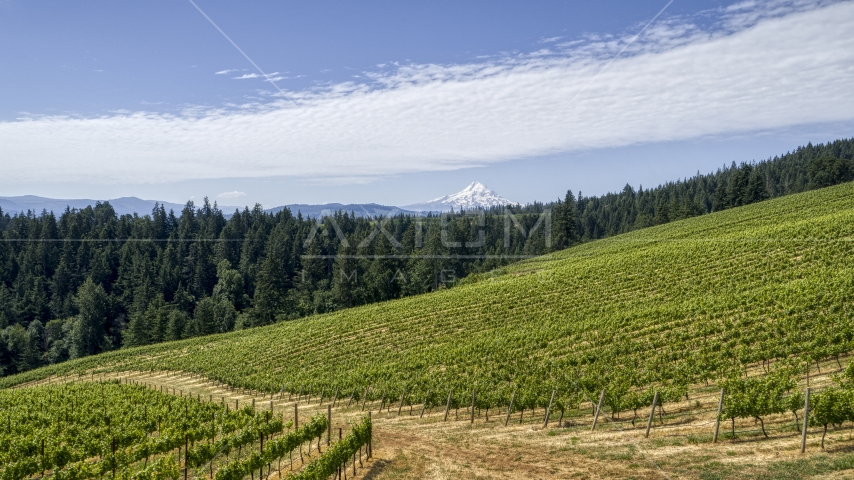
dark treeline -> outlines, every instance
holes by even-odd
[[[148,216],[117,215],[107,202],[81,210],[67,210],[57,217],[52,212],[0,217],[0,367],[7,374],[125,346],[133,346],[234,330],[445,288],[471,273],[493,269],[523,256],[538,255],[570,244],[557,230],[561,222],[541,204],[512,208],[513,216],[481,211],[422,217],[401,215],[386,219],[365,219],[341,212],[317,222],[285,209],[275,214],[264,213],[260,206],[227,216],[207,201],[198,209],[190,201],[179,215],[157,206]],[[509,241],[505,247],[505,221],[510,220]],[[549,240],[545,236],[547,223],[551,228]]]
[[[854,138],[818,145],[809,144],[790,153],[754,163],[733,164],[715,172],[665,184],[652,189],[636,191],[627,184],[621,192],[594,197],[578,197],[578,231],[582,240],[598,239],[638,229],[748,204],[767,199],[833,185],[854,179],[852,160],[854,156]]]
[[[0,373],[10,374],[107,350],[234,330],[447,288],[468,274],[488,271],[524,257],[542,254],[580,242],[851,180],[854,138],[817,146],[809,145],[785,155],[756,163],[736,165],[646,190],[626,186],[622,192],[595,197],[574,196],[572,192],[552,203],[423,217],[401,215],[386,219],[367,219],[340,212],[319,222],[288,211],[267,214],[258,206],[228,215],[206,201],[199,209],[190,201],[179,214],[157,207],[148,215],[117,215],[107,202],[81,210],[11,215],[0,213]]]

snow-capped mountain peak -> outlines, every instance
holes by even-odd
[[[458,193],[442,196],[426,202],[400,207],[407,210],[418,211],[430,211],[471,210],[479,208],[487,208],[506,205],[514,203],[502,197],[481,183],[475,181]]]

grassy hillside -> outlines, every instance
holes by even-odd
[[[126,370],[180,370],[194,372],[228,384],[267,391],[334,391],[360,395],[370,385],[369,397],[412,395],[422,400],[429,389],[432,403],[443,401],[449,389],[469,392],[476,386],[479,406],[503,404],[517,388],[520,406],[545,404],[554,387],[568,403],[582,393],[607,387],[614,399],[654,387],[674,398],[682,394],[687,384],[718,379],[733,368],[768,359],[815,360],[854,350],[854,258],[851,253],[854,230],[854,182],[647,229],[583,245],[474,278],[448,290],[255,329],[114,352],[36,370],[0,380],[0,386],[9,386],[62,373]]]

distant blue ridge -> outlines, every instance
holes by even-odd
[[[83,199],[55,199],[30,195],[0,198],[0,206],[4,214],[14,215],[31,211],[38,215],[45,210],[59,216],[69,207],[73,209],[83,209],[105,200]],[[303,217],[316,218],[342,211],[348,214],[352,212],[356,217],[375,217],[402,214],[414,214],[415,212],[373,203],[365,204],[349,204],[331,203],[314,205],[310,204],[298,204],[286,205],[294,215],[301,213]],[[156,203],[163,205],[167,212],[172,209],[177,216],[184,209],[184,204],[153,200],[145,200],[135,197],[123,197],[107,200],[118,215],[132,214],[136,213],[141,216],[150,214]],[[218,206],[225,216],[230,217],[236,209],[242,211],[244,207],[232,206]],[[282,210],[285,205],[263,210],[268,213],[276,213]],[[196,209],[201,205],[196,202]]]

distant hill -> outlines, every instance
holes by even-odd
[[[89,206],[93,206],[98,202],[104,202],[104,200],[85,199],[56,199],[30,195],[24,196],[0,197],[0,208],[6,213],[13,215],[19,213],[25,213],[30,210],[34,211],[38,214],[45,210],[59,215],[68,207],[75,209],[83,209]],[[178,215],[185,205],[175,203],[153,200],[146,200],[135,197],[122,197],[107,200],[114,209],[118,215],[131,214],[136,213],[140,215],[150,214],[156,203],[164,206],[167,212],[172,209]],[[239,207],[227,206],[219,206],[222,211],[229,214]]]
[[[39,214],[44,210],[59,215],[68,207],[80,210],[106,200],[84,199],[56,199],[31,195],[26,196],[0,197],[0,210],[11,215],[33,211]],[[373,203],[363,204],[350,204],[330,203],[328,204],[292,204],[287,206],[295,216],[300,211],[305,218],[315,218],[341,211],[348,213],[352,212],[358,217],[373,217],[395,215],[400,213],[411,214],[415,212],[392,206],[381,205]],[[155,200],[146,200],[135,197],[122,197],[107,200],[114,209],[118,215],[131,214],[145,215],[150,214],[156,203],[164,206],[167,212],[173,210],[179,215],[185,205]],[[218,205],[226,218],[230,217],[236,209],[242,211],[245,207]],[[276,213],[282,210],[286,206],[279,206],[264,210],[269,213]]]
[[[632,393],[662,391],[668,403],[685,395],[687,385],[717,381],[742,366],[775,359],[821,360],[854,350],[854,283],[850,239],[854,233],[854,182],[657,226],[581,245],[464,279],[461,284],[430,293],[234,332],[105,353],[42,368],[0,380],[0,388],[55,375],[96,371],[185,371],[228,384],[267,392],[298,391],[321,395],[334,391],[368,393],[371,400],[408,397],[444,406],[446,392],[454,392],[454,407],[467,404],[475,387],[480,408],[507,406],[513,395],[521,408],[545,408],[555,388],[558,400],[577,407],[579,386],[591,397],[605,388],[612,411],[627,410]]]
[[[301,212],[303,217],[310,218],[316,218],[332,214],[339,211],[347,213],[353,212],[356,217],[375,217],[402,214],[413,214],[415,212],[392,206],[381,205],[373,203],[365,204],[349,204],[332,203],[328,204],[310,205],[312,204],[295,204],[287,205],[294,216]],[[284,206],[264,210],[269,213],[277,213],[282,210]]]

